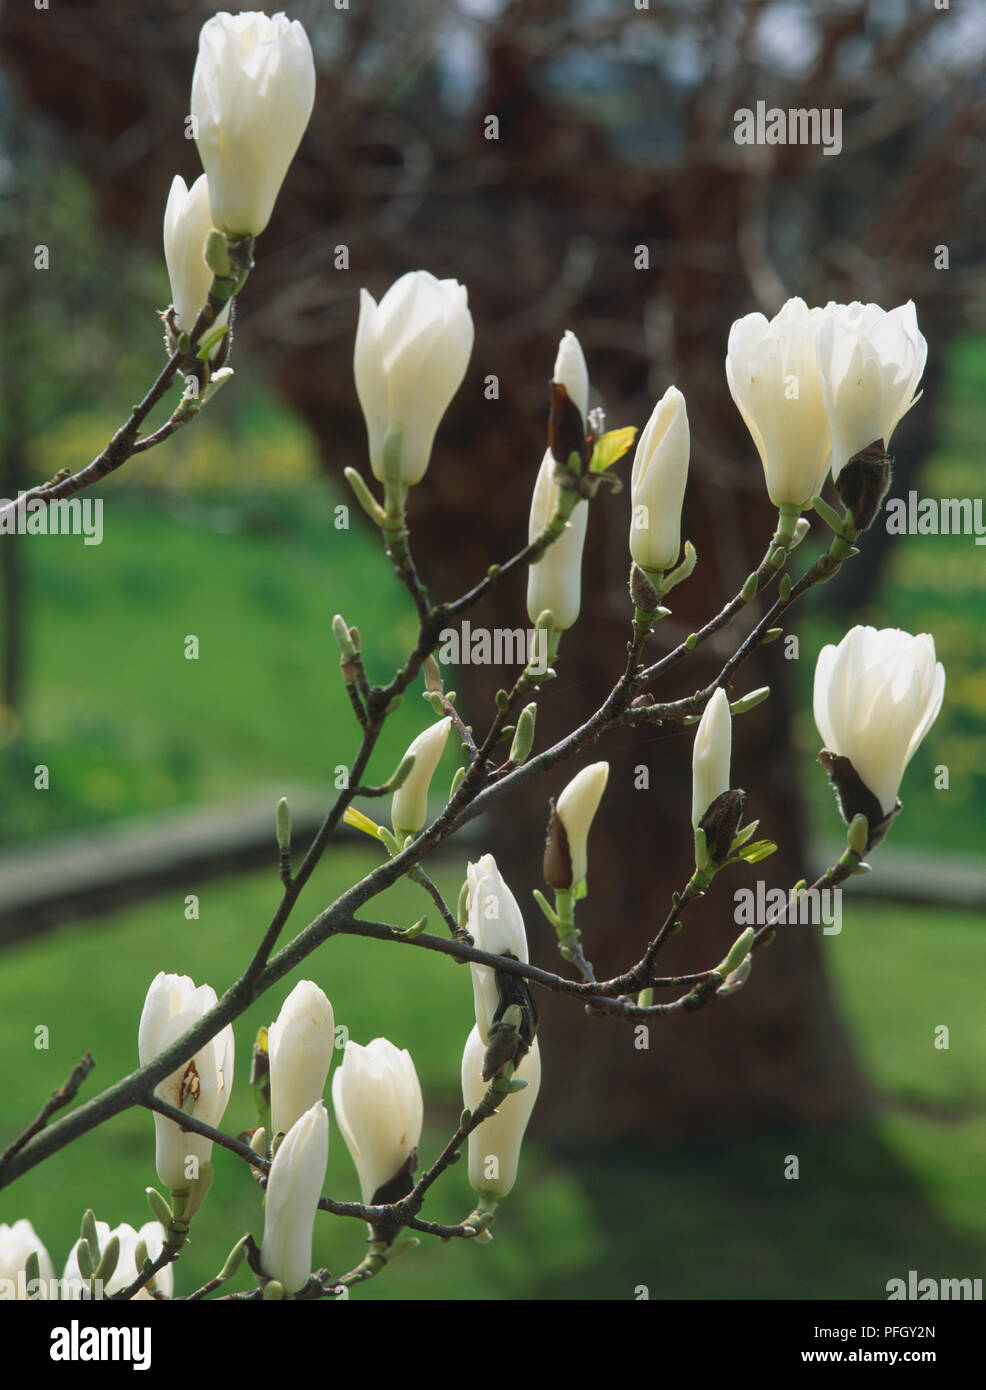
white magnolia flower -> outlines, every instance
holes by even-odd
[[[313,1231],[327,1164],[329,1137],[328,1112],[320,1099],[294,1123],[278,1149],[269,1171],[265,1203],[265,1220],[261,1251],[261,1266],[267,1276],[280,1282],[287,1295],[294,1294],[306,1284],[311,1274]]]
[[[232,15],[221,11],[203,24],[192,84],[191,111],[196,123],[196,141],[207,178],[214,226],[231,236],[257,235],[267,227],[278,192],[308,124],[314,102],[315,72],[311,48],[303,26],[280,13],[272,17],[256,11]]]
[[[115,1271],[103,1290],[104,1297],[122,1290],[137,1278],[136,1249],[139,1241],[144,1241],[149,1258],[153,1261],[161,1255],[164,1246],[165,1230],[159,1222],[149,1220],[138,1231],[125,1222],[111,1229],[106,1222],[97,1220],[95,1224],[101,1253],[104,1252],[111,1237],[116,1236],[119,1241],[119,1256]],[[78,1300],[82,1298],[83,1281],[78,1264],[78,1248],[81,1241],[77,1241],[70,1252],[63,1276],[63,1295],[69,1299]],[[174,1294],[174,1266],[168,1263],[154,1277],[155,1286],[169,1298]],[[134,1296],[135,1300],[151,1300],[152,1296],[146,1286]]]
[[[540,1087],[541,1067],[538,1041],[536,1037],[514,1073],[514,1079],[528,1082],[524,1089],[506,1096],[494,1114],[481,1122],[469,1136],[468,1145],[469,1183],[478,1193],[499,1199],[507,1196],[516,1182],[521,1145]],[[469,1034],[462,1058],[462,1088],[464,1105],[472,1111],[477,1107],[489,1087],[482,1078],[485,1044],[477,1026]]]
[[[679,556],[681,515],[689,463],[690,435],[684,395],[672,385],[657,404],[638,440],[631,475],[631,493],[632,515],[630,533],[630,549],[633,560],[646,571],[656,573],[671,570]]]
[[[54,1273],[50,1256],[29,1220],[23,1218],[10,1225],[0,1222],[0,1282],[9,1281],[14,1285],[14,1298],[20,1300],[36,1297],[46,1298]],[[38,1256],[39,1277],[43,1282],[42,1290],[28,1289],[25,1274],[27,1260],[32,1253]]]
[[[824,646],[816,664],[814,687],[814,718],[826,750],[848,759],[864,784],[876,798],[885,816],[894,810],[903,771],[939,713],[944,697],[945,670],[936,659],[934,640],[928,633],[915,636],[901,630],[854,626],[837,646]]]
[[[801,298],[792,298],[769,323],[762,313],[752,313],[734,322],[729,335],[726,364],[728,387],[761,457],[769,496],[775,505],[802,508],[821,486],[828,463],[830,443],[815,343],[824,311],[808,308]]]
[[[408,1051],[399,1049],[384,1038],[376,1038],[364,1047],[351,1041],[347,1043],[342,1064],[333,1076],[332,1095],[337,1122],[358,1173],[363,1202],[371,1206],[378,1191],[398,1176],[419,1144],[423,1120],[423,1097],[413,1061]]]
[[[572,886],[587,878],[587,836],[608,779],[609,765],[605,760],[587,766],[567,784],[556,802],[555,812],[565,828],[572,871]]]
[[[180,1109],[188,1102],[193,1116],[214,1127],[219,1127],[231,1094],[234,1070],[234,1034],[229,1024],[154,1089],[157,1096]],[[149,987],[139,1025],[139,1059],[142,1067],[165,1051],[217,1003],[216,993],[208,984],[197,988],[189,977],[160,972]],[[193,1192],[202,1165],[211,1162],[212,1141],[196,1133],[181,1130],[175,1121],[155,1113],[157,1173],[162,1183],[176,1194]]]
[[[581,596],[581,565],[589,511],[587,502],[581,498],[575,505],[563,533],[549,545],[537,563],[528,566],[527,612],[533,625],[544,610],[551,610],[554,630],[560,632],[572,627],[579,616]],[[554,459],[549,449],[544,455],[535,486],[529,520],[528,539],[531,543],[542,533],[556,512],[559,488],[552,481]]]
[[[392,797],[391,821],[395,835],[402,841],[408,834],[416,834],[425,827],[427,819],[427,803],[430,783],[443,753],[451,723],[450,717],[445,717],[425,730],[414,739],[406,750],[405,757],[414,756],[415,761],[411,771]]]
[[[834,479],[856,453],[882,438],[886,446],[897,423],[918,399],[915,393],[926,363],[927,343],[918,328],[914,303],[910,301],[887,312],[875,304],[828,304],[821,314],[817,345],[823,398],[832,445],[831,465]]]
[[[272,1130],[274,1134],[288,1131],[297,1119],[321,1099],[331,1063],[334,1044],[334,1019],[332,1005],[322,990],[313,981],[300,981],[288,995],[275,1022],[268,1029],[268,1050],[270,1074]]]
[[[171,186],[164,216],[164,249],[177,325],[180,330],[191,331],[200,310],[207,300],[213,276],[204,259],[204,245],[213,225],[206,176],[201,174],[189,190],[180,175],[175,177]],[[213,324],[213,328],[226,323],[230,312],[228,304]]]
[[[578,618],[581,593],[581,564],[588,519],[588,504],[581,498],[575,505],[562,534],[551,543],[537,562],[528,567],[527,610],[533,624],[546,609],[552,612],[554,630],[560,632],[570,628]],[[584,429],[587,417],[589,387],[587,365],[577,337],[567,330],[560,343],[553,371],[553,380],[565,386],[567,396],[579,411]],[[545,452],[536,480],[529,519],[528,539],[531,543],[538,538],[557,511],[559,488],[552,480],[555,464],[550,449]]]
[[[389,430],[400,431],[400,467],[397,482],[406,487],[419,482],[427,469],[437,428],[465,375],[474,340],[474,330],[466,288],[453,279],[439,280],[428,272],[418,270],[401,276],[377,304],[367,290],[362,289],[354,355],[354,370],[357,393],[367,426],[371,466],[375,477],[384,482],[384,446]]]
[[[730,788],[731,732],[731,716],[728,699],[722,687],[717,688],[705,708],[697,730],[693,748],[693,777],[692,822],[696,829],[715,799]]]
[[[467,929],[472,936],[477,949],[500,955],[511,954],[524,964],[529,961],[528,946],[523,918],[516,899],[500,873],[493,855],[487,854],[467,866]],[[500,1001],[492,967],[470,962],[473,984],[476,1022],[484,1046],[488,1042],[489,1030]]]

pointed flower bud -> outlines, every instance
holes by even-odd
[[[430,783],[443,753],[451,723],[450,717],[445,717],[422,732],[408,746],[402,764],[408,757],[415,759],[410,771],[392,797],[391,822],[395,834],[400,842],[409,834],[416,834],[425,827],[427,819],[427,802]]]
[[[234,1037],[232,1027],[227,1025],[189,1060],[156,1087],[155,1095],[214,1127],[219,1127],[231,1094],[234,1069]],[[189,977],[160,972],[149,987],[139,1025],[139,1059],[142,1067],[166,1050],[217,1003],[216,993],[208,984],[197,988]],[[212,1141],[194,1132],[183,1132],[173,1120],[155,1113],[157,1171],[160,1181],[174,1193],[194,1194],[199,1180],[199,1170],[211,1160]],[[185,1217],[190,1217],[196,1208],[185,1206]]]
[[[769,496],[776,506],[793,506],[800,509],[819,491],[829,459],[829,432],[815,347],[823,310],[809,309],[801,298],[792,298],[769,323],[762,313],[752,313],[734,322],[729,335],[726,365],[728,387],[761,457]]]
[[[671,385],[655,407],[638,441],[631,476],[632,517],[629,542],[632,559],[643,569],[653,574],[670,570],[676,563],[680,549],[680,520],[689,464],[690,434],[684,395]]]
[[[300,1117],[321,1099],[331,1063],[334,1044],[334,1021],[332,1005],[322,990],[312,981],[300,981],[287,997],[276,1020],[267,1031],[271,1094],[272,1134],[287,1132]]]
[[[525,706],[518,718],[508,760],[517,765],[522,765],[527,759],[533,746],[535,732],[537,705],[533,702]]]
[[[588,418],[589,381],[587,366],[581,344],[573,332],[566,330],[560,342],[553,370],[552,380],[565,387],[566,394],[579,412],[583,425],[583,431]]]
[[[281,1144],[270,1168],[266,1192],[264,1228],[261,1251],[261,1266],[265,1275],[279,1282],[287,1296],[298,1292],[310,1279],[314,1224],[325,1176],[329,1141],[328,1112],[320,1099],[294,1123]]]
[[[158,1221],[149,1221],[137,1230],[125,1222],[111,1230],[107,1222],[95,1221],[100,1252],[105,1253],[112,1240],[118,1241],[118,1256],[112,1276],[104,1283],[103,1296],[107,1297],[125,1288],[136,1279],[139,1272],[136,1259],[139,1243],[143,1243],[151,1260],[157,1259],[164,1249],[165,1229]],[[81,1299],[84,1280],[79,1265],[79,1240],[70,1252],[63,1276],[63,1297],[74,1300]],[[168,1263],[154,1277],[155,1286],[168,1297],[172,1297],[174,1285],[174,1268]],[[150,1301],[153,1297],[146,1286],[135,1295],[135,1299]]]
[[[164,217],[164,250],[178,330],[190,332],[201,309],[207,300],[213,276],[204,258],[204,247],[212,227],[208,187],[205,175],[201,175],[188,189],[183,178],[176,176],[172,182]],[[216,327],[227,322],[230,310],[228,304],[211,327]]]
[[[706,707],[696,733],[693,749],[693,777],[692,824],[697,828],[709,807],[724,792],[730,790],[731,718],[728,698],[722,686],[717,688]]]
[[[823,401],[832,445],[831,464],[835,481],[848,460],[878,441],[888,444],[895,426],[917,400],[915,393],[927,359],[927,343],[918,328],[914,302],[910,301],[887,312],[877,305],[854,302],[848,305],[829,303],[821,313],[817,344]]]
[[[571,627],[578,618],[581,598],[581,564],[588,519],[588,503],[581,498],[576,503],[561,535],[550,544],[537,562],[528,567],[527,611],[533,625],[543,611],[551,610],[554,631],[563,631]],[[540,536],[558,509],[559,487],[552,480],[555,461],[549,449],[545,453],[536,481],[529,518],[528,539],[531,543]]]
[[[527,604],[530,621],[535,625],[540,614],[548,610],[552,613],[554,631],[561,632],[571,627],[579,615],[581,563],[588,519],[588,504],[581,498],[575,505],[561,535],[551,543],[537,562],[529,566]],[[586,363],[578,338],[567,330],[560,343],[554,366],[553,380],[564,387],[569,400],[578,411],[584,435],[588,411],[589,380]],[[559,487],[552,481],[555,461],[550,448],[545,452],[536,481],[529,518],[528,539],[531,543],[543,532],[558,510]]]
[[[934,640],[929,634],[912,635],[902,630],[854,626],[837,646],[823,647],[814,672],[814,718],[826,750],[848,760],[860,780],[876,800],[885,817],[893,812],[903,771],[939,713],[944,698],[945,670],[936,659]],[[847,808],[851,816],[858,808]]]
[[[529,959],[528,946],[523,918],[516,899],[500,873],[493,856],[488,854],[467,866],[467,929],[472,936],[477,949],[500,955],[510,955],[526,964]],[[473,983],[476,1022],[483,1045],[487,1044],[491,1027],[501,1004],[494,968],[470,962]]]
[[[260,12],[219,13],[203,24],[192,82],[191,111],[196,123],[196,140],[208,184],[214,226],[233,237],[256,236],[267,227],[278,192],[307,126],[314,103],[315,73],[312,51],[303,26],[279,13],[272,18]]]
[[[572,887],[587,877],[587,840],[589,829],[607,783],[609,772],[609,762],[600,761],[585,768],[568,783],[557,800],[552,817],[560,822],[564,831],[570,870],[570,881],[566,884],[548,880],[552,887]],[[552,829],[549,823],[549,842]]]
[[[336,1119],[358,1174],[364,1205],[389,1204],[406,1195],[413,1185],[413,1170],[423,1122],[423,1096],[410,1052],[381,1037],[373,1040],[365,1047],[350,1041],[346,1046],[343,1061],[333,1077],[332,1096]]]
[[[354,370],[357,393],[367,426],[371,467],[376,478],[384,482],[384,445],[389,433],[400,432],[399,481],[405,488],[419,482],[427,469],[437,428],[465,375],[475,336],[466,288],[453,279],[439,280],[422,269],[401,276],[377,303],[366,289],[361,290],[359,315],[354,354]]]
[[[493,1115],[483,1120],[468,1137],[469,1183],[477,1193],[499,1199],[506,1197],[515,1184],[523,1138],[538,1095],[541,1079],[539,1045],[536,1038],[514,1074],[515,1079],[528,1082],[524,1089],[506,1096]],[[464,1104],[471,1112],[478,1106],[488,1087],[482,1075],[486,1047],[476,1026],[469,1034],[462,1058],[462,1088]]]
[[[54,1273],[50,1256],[29,1220],[23,1218],[10,1225],[0,1222],[0,1281],[10,1281],[14,1288],[13,1297],[18,1300],[25,1300],[33,1297],[48,1298]],[[28,1260],[33,1254],[38,1264],[38,1276],[43,1282],[41,1288],[28,1288],[26,1274]]]

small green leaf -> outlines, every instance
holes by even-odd
[[[604,472],[627,453],[633,445],[637,432],[635,427],[626,427],[605,433],[595,442],[589,471],[596,473]]]

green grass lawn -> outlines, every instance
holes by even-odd
[[[929,1275],[981,1276],[986,1262],[986,1208],[982,1180],[986,1111],[982,1066],[986,1037],[980,985],[986,971],[986,937],[975,915],[850,903],[847,896],[843,934],[825,940],[852,1031],[882,1101],[875,1119],[832,1133],[782,1133],[713,1147],[619,1152],[585,1162],[549,1153],[535,1117],[518,1187],[502,1208],[492,1244],[483,1247],[429,1240],[353,1296],[361,1298],[631,1298],[640,1284],[654,1297],[883,1297],[886,1281],[913,1268]],[[222,989],[241,968],[277,895],[273,874],[258,874],[205,887],[199,921],[185,922],[181,891],[87,927],[67,928],[10,952],[5,959],[0,1045],[7,1060],[4,1113],[10,1136],[89,1047],[98,1060],[88,1094],[135,1066],[137,1024],[145,987],[158,969],[180,971]],[[315,978],[356,1041],[382,1034],[412,1051],[425,1092],[424,1160],[434,1155],[458,1117],[458,1058],[473,1015],[469,976],[462,967],[423,951],[342,938],[331,942],[237,1024],[237,1080],[225,1124],[232,1132],[255,1123],[247,1079],[249,1046],[258,1024],[269,1022],[298,977]],[[145,1220],[143,1187],[155,1180],[151,1116],[129,1111],[0,1193],[0,1221],[29,1216],[60,1263],[87,1204],[110,1223]],[[242,1231],[262,1232],[259,1192],[235,1156],[216,1151],[216,1180],[177,1275],[179,1293],[211,1275]],[[361,1257],[364,1230],[354,1221],[324,1217],[317,1228],[315,1260],[339,1271]],[[372,860],[358,849],[346,848],[323,864],[301,902],[303,919]],[[425,1213],[444,1222],[459,1220],[472,1208],[465,1172],[456,1167],[435,1187]],[[326,1191],[342,1199],[358,1197],[355,1173],[333,1123]],[[420,890],[405,882],[376,904],[383,919],[408,923],[428,907]],[[799,1156],[799,1180],[784,1180],[783,1165],[786,1154]],[[34,1028],[50,1027],[50,1050],[34,1051]],[[934,1048],[934,1029],[944,1023],[951,1030],[948,1050]],[[453,894],[462,872],[454,865],[439,880]]]
[[[369,668],[376,679],[388,679],[417,634],[412,604],[392,579],[376,542],[354,521],[350,530],[335,530],[329,488],[313,482],[295,486],[278,500],[272,491],[233,505],[185,503],[180,510],[118,490],[106,498],[104,542],[85,551],[76,538],[53,538],[33,544],[28,717],[21,737],[11,741],[0,760],[0,837],[10,840],[180,805],[224,802],[272,783],[330,787],[338,764],[348,764],[357,745],[357,726],[339,674],[339,654],[330,630],[337,610],[363,631]],[[375,767],[383,781],[412,737],[435,716],[413,693],[384,730]],[[34,768],[42,763],[50,769],[50,791],[34,790]],[[198,640],[197,660],[185,656],[189,636]]]

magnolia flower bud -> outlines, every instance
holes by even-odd
[[[418,270],[401,276],[377,304],[367,290],[362,289],[354,355],[354,370],[357,393],[367,426],[371,467],[376,478],[385,482],[384,447],[389,431],[400,432],[399,471],[390,481],[408,487],[420,481],[427,469],[437,428],[465,375],[474,340],[474,330],[466,288],[453,279],[439,280],[428,272]]]
[[[212,225],[208,187],[205,175],[201,175],[189,190],[180,175],[173,179],[164,214],[164,248],[177,328],[190,332],[194,326],[199,312],[207,300],[213,276],[204,259],[203,250]],[[229,307],[228,303],[211,327],[216,327],[228,321]]]
[[[417,834],[426,825],[428,793],[432,777],[442,756],[451,722],[450,717],[445,717],[425,730],[414,739],[406,750],[405,759],[413,756],[414,762],[410,772],[404,779],[392,798],[391,821],[395,835],[402,841],[408,834]]]
[[[299,1118],[321,1098],[331,1063],[334,1044],[334,1018],[331,1003],[321,989],[311,981],[300,981],[285,1000],[276,1021],[268,1029],[268,1048],[271,1092],[272,1134],[288,1131]]]
[[[279,1282],[287,1296],[298,1292],[310,1279],[314,1224],[325,1175],[329,1141],[328,1113],[320,1099],[294,1123],[278,1149],[269,1172],[266,1191],[264,1228],[261,1251],[261,1266],[265,1275]]]
[[[165,1230],[159,1222],[149,1221],[138,1230],[125,1223],[111,1229],[108,1223],[96,1220],[95,1224],[100,1252],[104,1251],[114,1236],[119,1243],[119,1254],[114,1272],[103,1287],[103,1296],[107,1297],[125,1288],[137,1278],[139,1272],[136,1262],[138,1242],[143,1242],[152,1261],[160,1256],[164,1248]],[[81,1300],[84,1281],[79,1266],[79,1240],[70,1252],[63,1276],[63,1296],[72,1300]],[[154,1286],[168,1297],[172,1297],[174,1285],[174,1266],[168,1263],[154,1277]],[[136,1299],[151,1301],[152,1295],[146,1285],[133,1297]]]
[[[487,854],[467,866],[467,929],[472,936],[476,948],[499,955],[509,955],[524,963],[529,961],[528,947],[524,922],[518,903],[499,871],[494,856]],[[490,1028],[500,1007],[501,1002],[494,968],[470,962],[473,983],[476,1022],[483,1045],[488,1042]]]
[[[580,499],[575,505],[561,535],[551,543],[537,562],[529,566],[527,598],[528,615],[533,624],[545,610],[551,610],[554,632],[564,631],[575,623],[580,610],[580,571],[588,517],[588,503]],[[579,412],[584,436],[588,409],[588,371],[580,343],[572,331],[566,331],[560,343],[551,380],[564,386],[568,398]],[[553,481],[555,461],[550,448],[545,453],[536,481],[529,518],[528,539],[532,543],[544,530],[558,510],[559,487]]]
[[[926,364],[927,342],[918,329],[914,302],[910,301],[887,312],[877,305],[854,302],[848,305],[829,303],[821,313],[816,342],[823,400],[831,441],[832,476],[837,481],[842,468],[855,454],[880,440],[887,445],[897,423],[916,401],[915,391]]]
[[[232,15],[221,11],[203,24],[192,82],[191,111],[196,123],[195,136],[208,184],[214,226],[233,237],[256,236],[267,226],[279,190],[308,123],[314,103],[315,71],[311,48],[303,26],[280,13],[271,18],[257,11]]]
[[[535,1037],[530,1050],[517,1067],[513,1077],[528,1083],[524,1089],[505,1096],[494,1114],[483,1120],[469,1136],[468,1145],[469,1183],[477,1193],[499,1199],[507,1196],[516,1182],[521,1144],[540,1088],[541,1068],[538,1042]],[[482,1077],[485,1047],[477,1026],[469,1034],[462,1058],[462,1087],[464,1104],[471,1112],[478,1106],[488,1088]]]
[[[854,626],[837,646],[824,646],[816,664],[814,687],[814,718],[824,745],[830,753],[848,759],[859,779],[876,800],[884,817],[895,810],[898,789],[906,766],[939,713],[944,697],[945,671],[936,658],[934,640],[928,633],[915,636],[901,630]],[[844,806],[849,819],[861,808]]]
[[[680,549],[680,520],[689,463],[690,435],[684,395],[671,385],[655,407],[638,441],[631,474],[632,517],[629,544],[632,558],[641,568],[653,574],[669,570],[676,564]]]
[[[769,323],[762,313],[752,313],[734,322],[730,331],[726,361],[726,373],[730,392],[759,452],[764,469],[768,493],[775,505],[801,508],[818,492],[828,463],[829,436],[816,351],[816,341],[823,310],[809,309],[800,298],[789,299]]]
[[[54,1273],[50,1256],[29,1220],[23,1218],[10,1225],[0,1222],[0,1288],[6,1280],[14,1285],[13,1298],[20,1301],[35,1298],[47,1299]],[[42,1282],[41,1288],[29,1287],[26,1278],[26,1268],[28,1259],[33,1253],[38,1259],[38,1276]]]
[[[549,826],[545,860],[547,881],[551,887],[570,888],[587,878],[587,835],[607,782],[609,771],[609,762],[600,761],[585,768],[568,783],[555,804]],[[565,836],[562,844],[556,823],[561,825]],[[549,853],[554,871],[548,869]],[[567,877],[567,882],[559,881]]]
[[[731,719],[728,697],[722,687],[717,687],[705,709],[697,730],[693,748],[693,777],[692,822],[696,829],[714,801],[724,792],[730,789]]]
[[[579,340],[573,332],[566,330],[560,342],[553,370],[552,380],[563,386],[569,399],[578,409],[584,428],[588,415],[589,379],[587,365]]]
[[[234,1069],[234,1034],[229,1024],[154,1089],[158,1097],[214,1127],[219,1126],[231,1093]],[[139,1025],[139,1059],[142,1067],[166,1050],[217,1003],[216,993],[208,984],[197,988],[189,977],[160,972],[149,987]],[[157,1172],[161,1182],[175,1194],[185,1194],[189,1200],[182,1213],[185,1219],[190,1219],[209,1186],[201,1169],[211,1161],[212,1141],[196,1133],[182,1131],[174,1121],[155,1112]]]
[[[570,628],[577,620],[580,608],[580,583],[582,556],[588,519],[588,504],[580,498],[576,503],[562,534],[549,545],[537,562],[528,567],[527,609],[531,622],[535,624],[542,611],[551,610],[554,631],[560,632]],[[557,511],[559,488],[552,480],[555,462],[549,449],[545,453],[536,481],[529,518],[528,539],[532,543],[542,533]]]
[[[413,1185],[413,1174],[423,1121],[423,1101],[421,1088],[411,1056],[381,1036],[364,1047],[350,1041],[346,1046],[343,1061],[333,1077],[332,1096],[337,1122],[358,1173],[363,1203],[369,1205],[391,1203],[406,1195]]]

